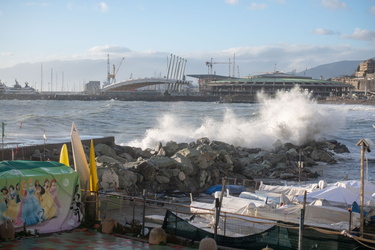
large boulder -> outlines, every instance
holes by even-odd
[[[107,234],[111,234],[113,232],[113,228],[117,226],[118,224],[118,223],[115,219],[111,218],[105,218],[103,222],[102,223],[102,233]]]
[[[186,157],[179,153],[177,153],[170,158],[174,160],[178,163],[178,168],[186,174],[189,175],[193,175],[197,173],[198,169],[193,166],[190,160]]]
[[[266,164],[249,164],[243,169],[243,173],[241,173],[247,177],[252,178],[255,176],[261,176],[262,174],[267,172],[270,167],[270,165]]]
[[[179,165],[178,164],[174,159],[164,156],[153,156],[153,157],[147,160],[148,164],[156,166],[157,169],[162,168],[175,168]]]
[[[95,146],[95,151],[96,155],[103,155],[112,157],[116,157],[117,155],[114,149],[113,149],[107,145],[105,144],[100,143]]]
[[[216,241],[212,238],[205,238],[201,240],[199,244],[199,250],[216,250],[218,249]]]
[[[117,189],[119,186],[119,178],[117,174],[114,169],[110,168],[98,168],[97,170],[99,182],[99,186],[103,189],[106,190],[110,190]]]
[[[150,149],[142,150],[141,148],[133,147],[133,158],[137,158],[142,157],[140,158],[146,159],[152,157],[153,154],[152,154]]]
[[[210,177],[209,172],[205,171],[206,170],[201,170],[197,175],[199,182],[199,188],[205,187],[210,181]]]
[[[311,158],[315,161],[325,162],[331,164],[333,164],[337,162],[329,152],[319,149],[315,149],[311,154]]]
[[[154,180],[157,172],[157,167],[154,166],[156,165],[150,164],[148,163],[150,162],[144,161],[142,162],[136,166],[135,171],[141,174],[142,175],[144,180],[149,181]]]
[[[3,240],[13,240],[15,235],[15,229],[12,223],[10,223],[7,221],[0,225],[0,239]]]
[[[196,149],[194,148],[185,148],[177,152],[178,153],[183,156],[190,159],[193,162],[199,157],[201,153]]]
[[[165,245],[167,242],[167,236],[165,231],[164,230],[164,229],[157,227],[159,228],[154,228],[150,231],[149,238],[149,244],[159,245],[161,244]]]
[[[170,182],[170,178],[169,178],[165,176],[163,176],[157,175],[155,178],[156,182],[158,182],[160,184],[166,184]]]
[[[124,164],[120,161],[110,156],[106,155],[101,155],[97,157],[96,156],[96,161],[97,167],[101,167],[116,168],[121,168],[123,165]],[[103,145],[105,145],[104,143]]]
[[[165,150],[166,154],[166,156],[170,156],[169,157],[173,155],[179,150],[179,146],[176,142],[172,141],[168,142],[167,142],[165,146],[162,148]]]
[[[124,169],[120,169],[122,170],[118,170],[117,172],[119,180],[119,188],[122,189],[123,189],[136,184],[137,182],[137,174],[132,171]]]

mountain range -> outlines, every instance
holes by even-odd
[[[38,90],[45,91],[53,90],[54,91],[78,91],[82,90],[84,84],[90,81],[98,81],[103,82],[107,76],[107,60],[103,59],[94,60],[86,59],[85,60],[63,61],[53,61],[42,63],[26,63],[18,64],[12,67],[0,69],[0,80],[8,86],[13,86],[16,79],[23,87],[25,81],[31,86]],[[164,58],[150,58],[126,58],[123,64],[120,64],[122,58],[112,59],[110,68],[111,74],[113,70],[112,65],[116,65],[116,72],[117,70],[116,80],[119,81],[130,79],[149,77],[162,77],[166,75],[167,69],[167,60]],[[326,79],[347,75],[352,75],[355,71],[360,63],[365,60],[340,61],[322,65],[307,69],[296,73],[296,75],[307,76],[317,79],[321,78]],[[208,74],[207,69],[202,61],[192,59],[188,61],[185,72],[186,75],[193,74]],[[197,79],[187,79],[191,81]],[[247,72],[242,73],[247,75]]]
[[[326,64],[320,65],[310,69],[305,69],[307,70],[297,73],[296,74],[296,75],[303,76],[309,76],[315,79],[320,79],[321,76],[323,79],[327,79],[336,77],[353,75],[360,63],[364,61],[365,60],[357,60],[355,61],[342,61]]]

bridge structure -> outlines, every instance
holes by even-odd
[[[110,85],[105,86],[100,90],[103,92],[121,92],[134,91],[141,88],[150,86],[161,85],[166,85],[166,90],[170,91],[171,92],[175,92],[180,90],[182,86],[190,86],[192,82],[179,79],[171,79],[160,77],[152,77],[150,78],[145,78],[131,79],[110,84]]]
[[[141,88],[149,86],[160,85],[166,85],[165,91],[174,92],[181,90],[182,85],[189,86],[192,82],[185,80],[185,69],[187,61],[186,59],[171,54],[168,63],[168,69],[167,73],[165,77],[158,77],[144,78],[132,79],[124,81],[116,82],[102,87],[101,92],[119,92],[134,91]]]

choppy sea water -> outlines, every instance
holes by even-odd
[[[5,123],[4,129],[3,146],[8,147],[15,145],[29,145],[44,144],[44,135],[49,143],[69,141],[72,122],[76,123],[81,138],[86,139],[107,136],[114,136],[117,144],[135,146],[143,148],[154,148],[157,142],[190,142],[202,137],[223,141],[236,146],[270,148],[276,140],[298,144],[310,139],[324,138],[337,140],[349,148],[351,153],[336,155],[339,164],[320,166],[324,171],[322,178],[331,181],[341,180],[347,177],[351,179],[358,179],[360,174],[360,147],[355,145],[360,139],[369,138],[375,142],[375,130],[372,126],[375,122],[375,106],[359,105],[343,105],[319,104],[310,100],[308,94],[293,91],[282,93],[272,99],[263,96],[262,102],[258,104],[235,104],[188,102],[159,102],[89,101],[8,100],[0,100],[0,120]],[[365,155],[368,161],[366,169],[366,178],[371,181],[375,180],[375,149]]]

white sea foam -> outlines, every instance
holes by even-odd
[[[143,138],[131,141],[128,145],[144,148],[154,148],[157,142],[165,143],[169,141],[184,142],[190,142],[202,137],[207,137],[211,140],[218,140],[238,146],[250,147],[271,148],[275,141],[288,142],[296,144],[301,144],[309,140],[317,138],[333,132],[345,122],[345,115],[331,112],[311,99],[309,94],[296,88],[289,91],[279,91],[273,99],[263,94],[258,95],[261,104],[257,105],[258,109],[255,116],[253,111],[246,116],[240,116],[236,114],[230,109],[226,109],[222,116],[218,118],[208,115],[201,121],[200,125],[191,125],[183,121],[181,117],[177,114],[164,114],[155,127],[147,130]]]

